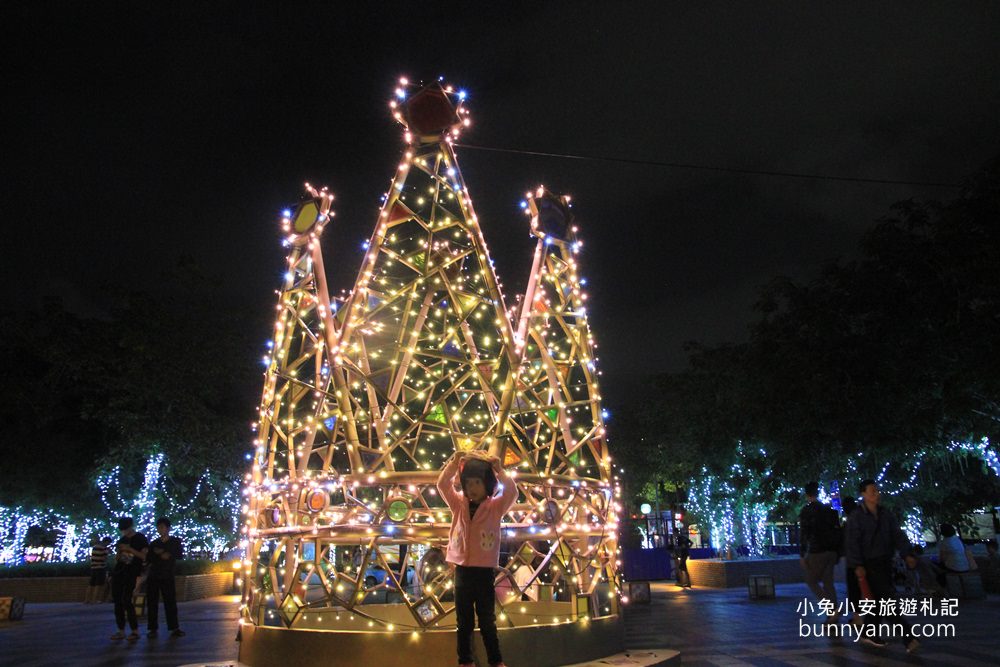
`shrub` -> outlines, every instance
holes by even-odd
[[[232,571],[232,561],[192,560],[182,560],[175,563],[175,575],[186,575],[205,574],[221,572]]]
[[[30,563],[13,566],[0,566],[0,578],[47,577],[66,577],[89,576],[90,570],[89,563],[43,562],[45,563]],[[233,561],[190,560],[182,560],[177,562],[175,569],[175,575],[187,575],[204,574],[231,571]]]
[[[29,563],[13,566],[0,567],[0,578],[43,577],[64,577],[89,576],[89,563],[42,562],[40,563]]]

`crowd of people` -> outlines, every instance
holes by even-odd
[[[90,584],[84,602],[90,604],[101,602],[110,591],[117,631],[111,636],[112,640],[139,640],[138,617],[135,602],[136,596],[145,593],[145,607],[147,626],[147,637],[154,638],[158,634],[159,604],[162,597],[166,618],[167,630],[173,638],[186,635],[179,625],[175,584],[175,568],[177,561],[183,559],[183,545],[179,538],[170,534],[171,522],[166,516],[156,520],[157,537],[150,541],[143,533],[136,531],[133,518],[125,517],[118,520],[119,538],[110,554],[111,538],[94,535],[91,541],[91,571]],[[130,631],[126,635],[126,623]]]
[[[977,568],[977,563],[952,524],[942,524],[939,528],[940,538],[937,543],[937,561],[928,557],[920,546],[911,544],[895,515],[881,506],[881,493],[876,480],[866,479],[859,486],[860,499],[847,497],[842,500],[843,517],[829,505],[820,502],[816,482],[805,485],[806,504],[800,512],[800,556],[809,590],[830,609],[838,610],[827,619],[834,623],[841,621],[841,610],[849,610],[851,623],[858,627],[860,640],[875,647],[885,647],[887,642],[875,633],[863,633],[865,624],[901,623],[904,628],[903,642],[908,654],[918,649],[919,643],[905,617],[883,618],[876,613],[862,617],[858,611],[861,599],[876,600],[875,610],[890,608],[881,601],[895,599],[896,562],[904,562],[903,576],[908,592],[943,596],[947,588],[947,575],[967,573]],[[848,600],[846,605],[840,605],[834,583],[834,569],[841,557],[845,558],[845,576]],[[987,546],[990,567],[1000,567],[995,540]]]

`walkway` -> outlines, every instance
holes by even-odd
[[[235,637],[238,616],[237,595],[179,603],[180,624],[188,636],[171,639],[163,626],[162,608],[160,615],[161,628],[158,639],[146,639],[144,625],[140,625],[141,639],[132,643],[126,641],[112,642],[108,638],[115,630],[112,605],[108,603],[97,605],[70,603],[27,604],[25,620],[0,624],[0,666],[23,667],[171,667],[201,661],[235,660],[237,649]]]
[[[684,666],[798,665],[804,667],[883,665],[976,665],[997,664],[1000,653],[1000,598],[960,603],[958,617],[946,619],[955,623],[957,638],[926,640],[918,654],[909,657],[898,642],[880,650],[854,643],[849,639],[799,638],[797,606],[807,593],[803,584],[779,585],[776,601],[750,601],[744,589],[683,591],[668,583],[654,584],[651,605],[626,607],[627,646],[631,649],[665,647],[680,650]],[[229,597],[180,603],[181,622],[188,636],[171,640],[162,629],[159,639],[143,638],[133,644],[107,640],[113,629],[111,605],[88,606],[67,603],[30,605],[24,622],[0,624],[0,665],[26,667],[72,667],[107,666],[175,667],[186,664],[235,660],[236,597]]]

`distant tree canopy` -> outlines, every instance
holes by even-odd
[[[121,465],[123,479],[141,485],[143,467],[152,452],[163,452],[171,463],[170,473],[177,488],[194,483],[206,468],[221,481],[241,476],[251,437],[249,428],[261,387],[258,353],[267,325],[219,298],[212,282],[188,264],[165,277],[159,295],[144,293],[118,294],[105,312],[96,317],[73,314],[54,301],[39,310],[3,313],[0,329],[0,504],[50,506],[69,511],[95,511],[99,497],[93,483],[97,475]]]
[[[711,347],[689,343],[690,365],[685,371],[654,378],[644,403],[616,418],[614,454],[625,467],[632,492],[657,479],[678,490],[705,473],[728,477],[740,459],[737,442],[766,452],[770,481],[757,487],[778,490],[853,467],[854,477],[877,476],[888,463],[893,477],[915,480],[906,500],[936,517],[949,517],[1000,499],[997,475],[967,450],[955,450],[950,443],[988,443],[987,454],[1000,448],[1000,157],[971,179],[959,197],[947,202],[901,202],[863,238],[859,260],[832,263],[808,283],[778,277],[762,290],[747,342]],[[195,480],[206,467],[221,479],[233,479],[243,472],[260,385],[259,341],[269,324],[237,306],[221,300],[212,281],[189,265],[168,276],[158,294],[121,294],[102,316],[80,316],[53,302],[38,310],[0,313],[0,502],[94,511],[98,497],[91,480],[119,464],[125,478],[141,483],[142,466],[154,450],[166,454],[176,485]]]
[[[946,203],[903,201],[863,237],[859,259],[827,265],[810,283],[777,277],[762,290],[747,342],[711,347],[690,343],[688,369],[651,380],[648,402],[618,422],[617,455],[626,467],[628,479],[660,477],[682,484],[706,471],[724,476],[735,461],[736,442],[766,449],[774,474],[796,487],[852,466],[857,479],[890,470],[896,479],[909,474],[915,486],[904,493],[905,501],[920,506],[929,516],[950,517],[1000,500],[998,477],[974,451],[953,448],[952,443],[990,443],[980,454],[1000,453],[1000,161],[999,157],[968,181],[960,196]],[[853,482],[843,493],[856,495]]]

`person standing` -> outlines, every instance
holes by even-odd
[[[837,610],[837,594],[834,582],[834,568],[838,560],[842,542],[839,517],[834,509],[818,500],[818,483],[810,482],[803,487],[807,503],[800,512],[800,561],[805,573],[806,583],[817,599],[829,601],[832,610]]]
[[[692,542],[687,534],[687,529],[681,524],[676,534],[675,556],[676,564],[676,581],[677,585],[683,588],[691,588],[691,581],[687,566],[687,561],[689,557]]]
[[[175,584],[175,563],[183,557],[183,548],[180,539],[170,534],[171,523],[167,517],[160,517],[156,523],[158,537],[150,545],[148,559],[149,566],[146,584],[147,616],[147,636],[151,638],[156,637],[158,632],[158,616],[159,598],[162,593],[167,622],[167,629],[173,637],[180,637],[186,634],[179,628]]]
[[[95,533],[91,536],[90,577],[88,589],[84,600],[84,604],[95,604],[101,601],[106,581],[107,570],[108,550],[107,542]]]
[[[859,586],[856,575],[853,569],[849,567],[845,567],[845,579],[848,599],[847,604],[847,609],[850,615],[850,622],[857,626],[862,625],[858,607],[861,595]],[[841,547],[841,554],[846,556],[846,523],[857,508],[857,503],[854,497],[847,496],[842,499],[842,509],[844,521],[843,540]]]
[[[987,555],[981,575],[986,592],[1000,592],[1000,551],[998,548],[997,538],[993,538],[987,542],[986,547],[987,551]]]
[[[135,530],[133,519],[129,517],[123,517],[117,522],[121,536],[116,545],[116,563],[112,578],[112,590],[115,618],[118,630],[111,638],[116,641],[125,638],[126,617],[131,630],[127,640],[132,641],[139,639],[137,617],[133,599],[136,582],[142,571],[143,563],[148,552],[149,542],[145,536]]]
[[[893,558],[897,551],[903,556],[909,569],[916,567],[916,562],[911,553],[911,546],[894,515],[880,506],[880,491],[876,482],[866,478],[859,486],[862,501],[847,523],[847,536],[845,541],[847,566],[854,570],[863,591],[866,583],[877,603],[876,610],[882,607],[882,600],[895,600],[896,594],[893,578]],[[912,653],[919,647],[919,643],[912,633],[912,627],[905,617],[883,618],[876,616],[879,622],[884,624],[903,623],[905,630],[902,639],[908,653]],[[862,641],[875,647],[885,647],[887,643],[872,630],[865,631],[867,623],[859,629]],[[875,631],[879,626],[871,621]]]
[[[457,624],[457,650],[459,667],[474,667],[472,639],[477,616],[490,667],[504,667],[500,649],[495,614],[495,570],[498,565],[501,537],[501,520],[516,501],[518,492],[515,482],[504,469],[497,457],[475,451],[456,453],[442,470],[437,482],[438,491],[453,514],[446,561],[455,566],[455,604]],[[461,491],[455,488],[456,477],[460,483]],[[498,485],[503,491],[495,495]]]
[[[108,556],[105,569],[105,583],[100,593],[97,602],[102,603],[112,601],[112,585],[113,573],[116,562],[115,558],[111,551],[112,547],[112,539],[109,535],[102,537],[102,543],[107,550]]]

